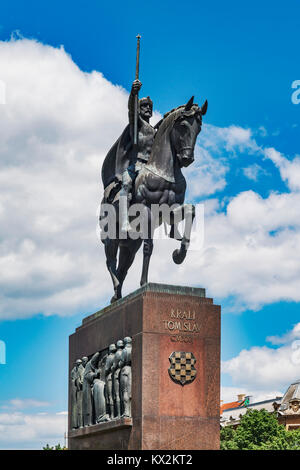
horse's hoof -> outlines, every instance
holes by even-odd
[[[121,298],[122,297],[115,294],[111,299],[110,304],[111,302],[111,304],[115,302]]]
[[[122,298],[122,289],[120,285],[115,289],[115,293],[114,295],[111,299],[111,303],[113,303]]]
[[[175,264],[181,264],[184,260],[186,256],[187,250],[185,249],[177,249],[175,250],[174,251],[172,257]]]

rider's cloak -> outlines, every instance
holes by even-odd
[[[130,130],[130,125],[128,124],[119,138],[114,144],[109,151],[104,160],[102,168],[102,180],[105,189],[113,180],[122,180],[122,173],[127,169],[131,162],[133,155],[133,143]]]

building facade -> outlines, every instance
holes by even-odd
[[[228,403],[221,403],[220,412],[220,423],[221,427],[228,426],[238,427],[241,417],[246,413],[248,409],[255,409],[259,410],[264,409],[271,413],[276,411],[277,418],[279,423],[285,426],[286,430],[291,430],[300,428],[300,379],[290,384],[283,397],[274,397],[274,398],[258,402],[253,402],[252,397],[244,394],[239,394],[236,401]]]

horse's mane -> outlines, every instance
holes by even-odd
[[[146,167],[155,173],[158,171],[157,166],[163,154],[164,178],[168,181],[174,182],[174,173],[171,142],[169,134],[177,120],[187,117],[202,116],[202,110],[196,103],[187,108],[187,105],[182,105],[175,108],[165,114],[163,118],[155,127],[157,131],[155,135],[151,153]]]
[[[176,120],[181,116],[183,116],[186,114],[182,112],[185,108],[186,105],[181,105],[176,108],[171,109],[171,110],[164,114],[163,118],[155,125],[155,129],[159,130],[159,134],[161,134],[167,129],[165,128],[169,127],[171,123],[173,125]],[[185,113],[187,114],[185,115],[191,116],[197,113],[201,113],[201,109],[197,104],[193,104],[190,110]]]

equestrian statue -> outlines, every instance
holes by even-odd
[[[185,258],[190,241],[193,220],[195,215],[195,207],[191,204],[184,204],[186,184],[181,168],[193,164],[196,139],[201,130],[203,116],[207,110],[207,100],[201,107],[194,103],[192,97],[186,104],[171,110],[153,127],[149,121],[152,116],[153,104],[150,97],[139,99],[138,94],[142,85],[139,79],[139,60],[140,36],[137,36],[136,76],[131,89],[128,104],[129,122],[122,134],[106,155],[102,168],[102,179],[104,190],[100,213],[101,240],[104,244],[107,267],[112,279],[114,290],[113,302],[121,298],[123,282],[139,248],[143,245],[143,264],[140,284],[143,285],[148,282],[148,274],[149,264],[153,249],[153,237],[155,228],[164,223],[171,226],[169,237],[180,240],[180,247],[173,252],[173,261],[177,264],[182,263]],[[178,223],[183,220],[184,224],[183,234],[179,236]],[[167,218],[164,211],[159,209],[169,208]],[[134,216],[138,211],[139,217]]]

